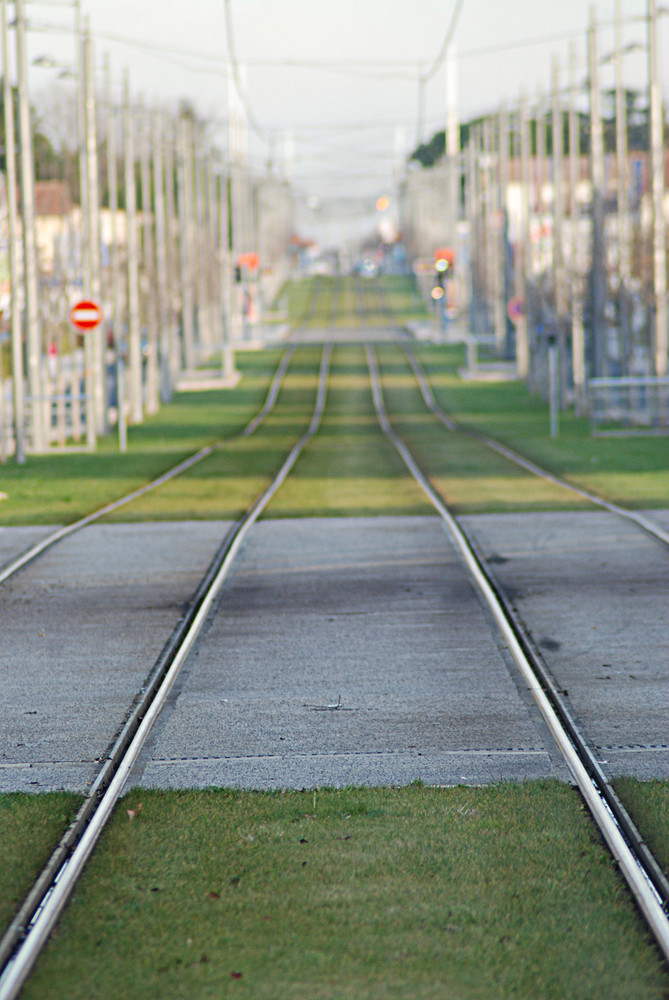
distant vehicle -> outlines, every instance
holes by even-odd
[[[359,274],[363,277],[367,277],[372,278],[377,276],[378,272],[378,267],[375,261],[370,258],[364,258],[359,265]]]

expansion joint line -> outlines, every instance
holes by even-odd
[[[366,348],[374,402],[380,425],[404,461],[409,470],[445,523],[466,566],[491,611],[505,642],[533,696],[564,758],[595,821],[618,865],[665,958],[669,961],[669,923],[661,895],[617,821],[562,723],[552,702],[534,670],[503,607],[498,599],[488,576],[456,520],[418,465],[410,451],[392,428],[385,408],[378,369],[372,347],[368,344]]]
[[[194,643],[213,608],[234,561],[247,535],[289,474],[306,445],[318,430],[325,406],[331,351],[331,343],[323,349],[315,410],[308,429],[294,446],[271,483],[254,503],[231,535],[230,544],[218,570],[158,689],[143,711],[141,721],[115,772],[75,847],[60,869],[37,907],[23,939],[7,963],[0,977],[0,1000],[15,1000],[56,923],[122,792],[150,732]]]

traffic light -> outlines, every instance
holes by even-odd
[[[453,269],[455,256],[453,250],[449,248],[438,248],[434,253],[434,264],[435,270],[441,277],[440,283],[443,288],[443,276],[451,273]]]

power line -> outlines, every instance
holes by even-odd
[[[241,84],[238,65],[235,54],[232,19],[230,3],[230,0],[224,0],[225,10],[227,43],[228,49],[229,60],[232,71],[234,83],[239,98],[244,108],[249,123],[258,136],[262,141],[271,143],[272,141],[256,120],[248,101],[246,94]]]
[[[438,55],[431,67],[426,73],[422,75],[422,82],[426,82],[432,78],[443,62],[452,41],[464,0],[456,0],[456,4],[451,19],[447,32]]]

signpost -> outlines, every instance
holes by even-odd
[[[87,442],[90,448],[94,448],[96,443],[92,352],[90,338],[86,337],[84,343],[85,377],[86,419]],[[89,300],[83,300],[76,303],[70,311],[70,319],[73,326],[82,333],[87,333],[95,329],[102,321],[102,310],[98,304]]]

